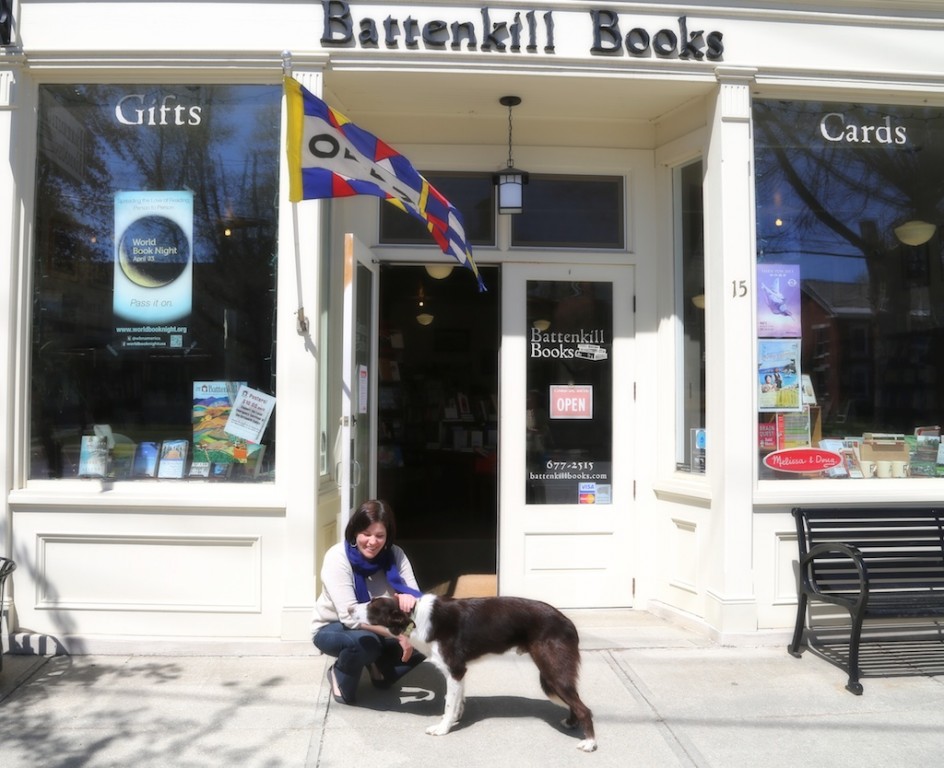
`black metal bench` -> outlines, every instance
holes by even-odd
[[[799,550],[798,606],[794,637],[788,649],[791,655],[799,657],[809,599],[837,605],[849,611],[852,623],[849,641],[847,690],[859,696],[864,691],[859,679],[859,649],[863,623],[867,619],[934,619],[944,617],[944,508],[886,507],[882,508],[794,508]]]

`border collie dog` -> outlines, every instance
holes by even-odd
[[[400,611],[395,600],[388,598],[374,598],[367,606],[361,619],[367,623],[386,627],[395,635],[406,633],[444,675],[446,682],[445,707],[442,720],[425,731],[431,735],[445,735],[460,719],[464,706],[464,679],[468,662],[487,654],[501,654],[515,647],[520,654],[529,653],[539,670],[541,688],[550,699],[569,708],[569,714],[561,723],[568,728],[581,727],[585,738],[576,745],[583,751],[592,752],[597,748],[591,711],[578,696],[577,685],[580,660],[578,633],[572,621],[548,603],[517,597],[452,598],[427,594],[420,598],[411,614]]]

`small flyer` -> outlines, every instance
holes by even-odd
[[[260,443],[275,404],[275,397],[243,385],[238,391],[224,428],[225,432],[232,436],[243,439],[251,443]]]
[[[824,439],[819,441],[819,447],[837,454],[841,456],[843,461],[835,466],[825,470],[825,476],[833,478],[849,477],[849,458],[846,454],[847,449],[844,443],[841,439]]]
[[[707,443],[706,430],[703,428],[693,428],[690,435],[691,441],[691,471],[694,473],[705,473],[706,469],[706,455]]]
[[[762,337],[801,337],[801,309],[800,268],[798,264],[773,264],[757,263],[758,298],[757,303],[757,336]]]
[[[777,446],[778,450],[811,446],[811,436],[809,412],[808,408],[798,412],[792,412],[778,413],[776,417]]]

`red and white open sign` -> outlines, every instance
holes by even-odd
[[[589,385],[550,385],[550,419],[593,419],[593,387]]]

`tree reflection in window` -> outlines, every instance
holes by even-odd
[[[31,478],[76,476],[80,439],[104,423],[130,444],[192,438],[193,384],[199,381],[240,382],[274,396],[275,283],[281,88],[273,85],[41,85],[39,93],[36,217],[32,323]],[[192,310],[181,322],[187,333],[133,346],[123,345],[113,305],[117,194],[175,191],[192,198]],[[269,421],[264,462],[254,467],[221,467],[220,476],[261,477],[274,462],[274,419]],[[117,460],[108,471],[123,476],[127,464]]]
[[[810,377],[821,416],[822,438],[858,436],[868,432],[906,434],[914,456],[915,428],[940,425],[944,418],[941,388],[944,383],[944,293],[940,228],[944,218],[944,111],[938,108],[807,102],[756,101],[754,107],[758,264],[798,264],[801,279],[802,337],[801,371]],[[912,475],[937,475],[936,460],[912,462]]]

